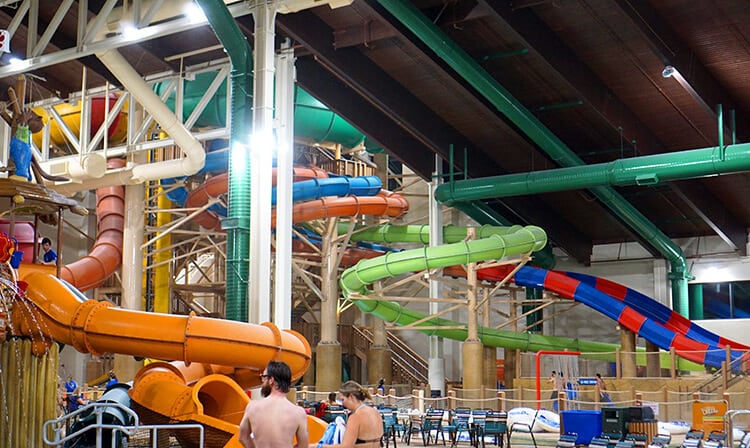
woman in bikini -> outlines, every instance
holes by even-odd
[[[347,381],[341,386],[339,393],[343,406],[350,411],[347,421],[345,434],[341,445],[310,445],[319,447],[370,448],[378,448],[383,434],[383,422],[380,413],[374,408],[364,403],[366,399],[371,399],[370,393],[355,381]]]

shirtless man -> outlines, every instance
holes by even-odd
[[[261,377],[262,383],[261,393],[265,399],[251,401],[247,406],[240,425],[239,440],[245,448],[288,448],[292,446],[301,447],[308,447],[309,442],[306,413],[302,407],[297,406],[288,400],[286,395],[289,389],[291,380],[291,372],[289,367],[286,363],[273,361],[268,364]],[[293,446],[293,438],[296,434],[297,444]]]

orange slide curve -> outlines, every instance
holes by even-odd
[[[122,259],[124,215],[124,186],[114,186],[97,189],[96,193],[97,201],[96,211],[98,222],[98,232],[94,245],[88,255],[73,263],[61,266],[61,278],[75,286],[78,290],[83,291],[99,286],[119,267]],[[20,268],[21,276],[36,272],[51,274],[56,272],[56,266],[28,264],[22,264]],[[119,168],[125,165],[125,160],[119,159],[109,159],[108,164],[109,169]]]
[[[70,345],[80,352],[101,355],[109,352],[171,360],[180,360],[184,362],[149,364],[138,373],[130,393],[139,410],[146,410],[144,420],[164,423],[172,421],[203,423],[213,442],[209,446],[240,446],[236,440],[237,430],[248,398],[242,389],[260,384],[258,375],[270,360],[285,361],[290,366],[294,380],[302,376],[310,365],[311,349],[305,338],[292,330],[281,331],[272,323],[254,324],[194,316],[169,315],[121,309],[109,303],[86,299],[78,291],[52,275],[32,271],[20,279],[27,284],[23,306],[14,306],[11,313],[11,335],[30,337],[34,354],[42,354],[55,340]],[[323,425],[313,419],[310,430],[313,435],[322,435]]]

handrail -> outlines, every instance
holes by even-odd
[[[119,432],[129,437],[133,435],[138,431],[154,431],[154,438],[160,429],[167,429],[171,431],[177,429],[197,429],[199,433],[198,448],[204,448],[205,431],[204,426],[199,424],[140,425],[138,414],[128,407],[116,402],[94,402],[56,419],[45,421],[43,428],[44,443],[49,446],[62,446],[67,442],[93,430],[97,431],[96,444],[97,448],[102,446],[102,430],[112,430],[112,437],[111,446],[116,446],[116,438]],[[133,425],[123,425],[105,424],[102,420],[105,410],[115,408],[127,414],[132,419]],[[96,422],[86,426],[72,433],[65,434],[65,429],[71,427],[70,422],[83,414],[87,417],[93,411],[96,415]],[[50,433],[54,434],[54,440],[47,439]]]
[[[406,344],[398,338],[389,333],[388,334],[389,349],[392,354],[392,362],[402,371],[410,375],[416,380],[420,382],[427,382],[428,378],[424,372],[428,369],[426,362],[421,357],[413,355],[411,351],[405,348]],[[352,326],[355,332],[371,344],[374,342],[372,333],[369,329]]]
[[[736,415],[745,415],[750,414],[750,410],[730,410],[725,413],[724,418],[725,426],[727,437],[727,447],[734,447],[733,428],[733,420]]]

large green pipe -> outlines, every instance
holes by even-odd
[[[473,219],[480,224],[498,226],[509,226],[510,222],[485,203],[479,200],[474,201],[458,202],[452,206]],[[538,251],[533,254],[532,264],[545,269],[554,269],[556,261],[549,242],[542,250]]]
[[[425,315],[408,309],[395,302],[367,299],[367,286],[376,281],[402,274],[427,269],[441,268],[459,264],[491,260],[541,249],[546,243],[546,236],[543,230],[534,226],[527,226],[513,233],[505,235],[494,234],[484,239],[392,253],[376,258],[362,260],[342,274],[340,282],[344,296],[355,303],[363,312],[370,313],[390,323],[398,325],[408,325],[424,320],[414,328],[429,335],[463,341],[468,337],[467,329],[454,329],[465,324],[440,318],[425,319]],[[483,344],[493,347],[502,347],[527,351],[552,350],[570,350],[583,352],[586,358],[614,361],[617,345],[558,337],[512,332],[480,327],[479,336]],[[704,367],[679,359],[679,369],[700,370]],[[637,363],[645,365],[645,354],[639,353]],[[669,363],[668,354],[663,354],[662,362]],[[422,330],[418,327],[431,327]]]
[[[349,123],[329,109],[322,103],[300,87],[296,86],[295,91],[294,114],[294,135],[298,136],[316,143],[327,142],[334,142],[342,144],[346,148],[353,148],[363,145],[367,151],[373,153],[382,152],[382,148],[376,145]],[[226,83],[222,83],[214,95],[205,106],[195,122],[196,127],[222,126],[226,125]],[[186,116],[191,115],[195,108],[202,100],[206,91],[217,75],[212,72],[197,73],[194,79],[184,83],[183,90],[183,110]],[[168,82],[154,84],[154,89],[159,96],[170,86]],[[171,94],[164,103],[174,110],[175,100],[175,95]]]
[[[414,243],[429,244],[429,225],[397,225],[385,224],[385,225],[369,227],[354,231],[351,236],[351,241],[365,241],[379,243]],[[484,225],[474,228],[476,239],[482,239],[494,235],[505,235],[517,232],[524,227],[518,225],[506,227]],[[448,225],[443,227],[443,243],[452,243],[463,241],[468,235],[469,227]],[[338,232],[345,235],[348,231],[348,224],[339,224]]]
[[[668,181],[720,175],[746,171],[750,169],[750,144],[738,144],[725,147],[723,151],[718,147],[713,147],[623,159],[619,159],[612,162],[539,171],[456,181],[452,184],[443,184],[436,189],[435,196],[438,201],[448,203],[452,202],[536,194],[558,191],[588,188],[599,186],[618,186],[641,185],[649,186]]]
[[[427,18],[410,2],[405,0],[378,0],[381,5],[411,31],[499,110],[561,166],[579,166],[585,163],[534,116],[473,59]],[[673,304],[678,312],[685,314],[688,308],[688,292],[687,283],[689,275],[685,258],[680,248],[676,245],[642,214],[610,187],[594,187],[590,191],[632,229],[656,248],[670,261],[672,271],[669,275],[672,282]]]
[[[226,274],[226,319],[248,322],[248,289],[250,241],[249,229],[251,197],[251,163],[249,151],[249,139],[252,121],[250,114],[252,105],[253,80],[251,75],[253,67],[252,50],[244,35],[237,25],[233,17],[224,3],[211,0],[197,0],[214,32],[228,54],[231,64],[231,100],[230,157],[228,167],[228,197],[227,217],[222,224],[227,233]]]

